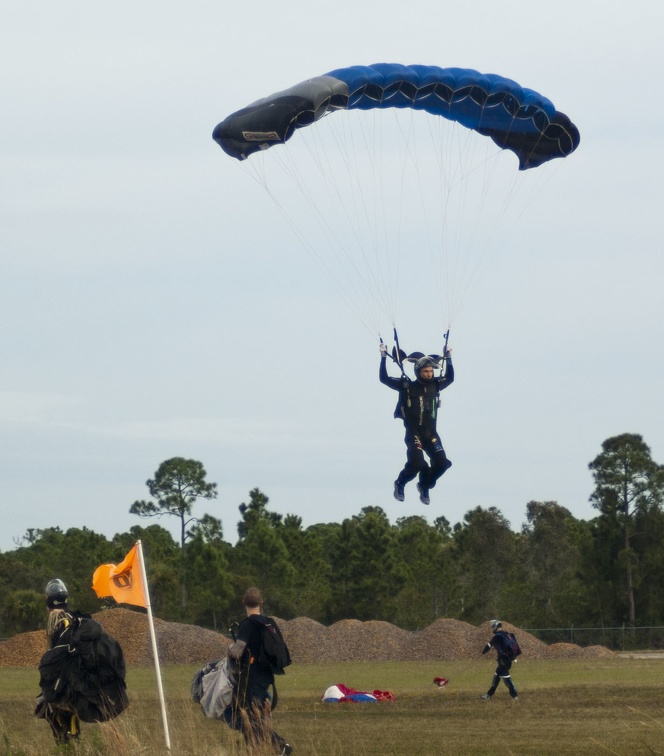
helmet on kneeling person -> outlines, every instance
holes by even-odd
[[[50,609],[66,607],[68,599],[68,592],[64,582],[60,579],[52,579],[47,585],[45,589],[45,598],[47,606]]]

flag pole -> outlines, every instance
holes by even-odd
[[[147,579],[145,568],[141,539],[136,542],[138,547],[141,578],[146,599],[146,603],[153,655],[154,659],[158,690],[163,724],[165,737],[166,748],[170,751],[170,741],[166,709],[164,696],[161,675],[154,625]]]

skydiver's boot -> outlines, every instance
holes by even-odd
[[[398,478],[394,483],[394,498],[398,501],[403,502],[405,498],[405,484],[401,483]]]
[[[417,484],[417,489],[420,495],[420,500],[423,504],[428,505],[430,504],[429,489],[426,488],[420,483]]]
[[[48,706],[47,712],[45,717],[50,725],[56,744],[63,745],[69,743],[71,735],[70,729],[70,716],[69,712],[57,711]]]

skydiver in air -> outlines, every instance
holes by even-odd
[[[407,461],[394,483],[394,498],[404,502],[406,484],[419,475],[417,486],[421,502],[427,506],[430,502],[429,493],[439,479],[453,463],[447,457],[436,427],[439,393],[454,381],[454,370],[451,357],[451,349],[445,348],[444,358],[446,368],[441,376],[434,377],[434,369],[440,367],[435,359],[429,356],[421,356],[415,364],[415,382],[408,378],[402,370],[402,376],[397,378],[388,375],[386,363],[387,346],[381,341],[379,378],[382,383],[400,393],[394,417],[403,419],[405,430],[405,442],[407,449]],[[429,458],[429,465],[424,457],[425,452]]]

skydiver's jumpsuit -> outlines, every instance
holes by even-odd
[[[498,665],[493,676],[491,685],[487,693],[490,698],[495,693],[501,679],[508,688],[510,696],[514,699],[518,696],[517,691],[511,677],[510,672],[513,660],[505,651],[504,638],[503,631],[496,632],[491,641],[488,642],[482,651],[483,655],[493,648],[496,649]]]
[[[422,488],[429,490],[435,486],[437,481],[452,464],[447,457],[436,428],[436,423],[440,392],[450,385],[454,380],[454,370],[451,359],[447,359],[447,365],[444,376],[425,381],[420,379],[413,381],[406,376],[397,378],[388,376],[386,364],[386,355],[381,355],[379,378],[382,383],[399,392],[399,398],[394,416],[403,420],[406,431],[404,439],[407,447],[407,461],[396,482],[402,486],[411,481],[419,474],[419,482]],[[429,456],[430,465],[425,461],[424,452]]]

